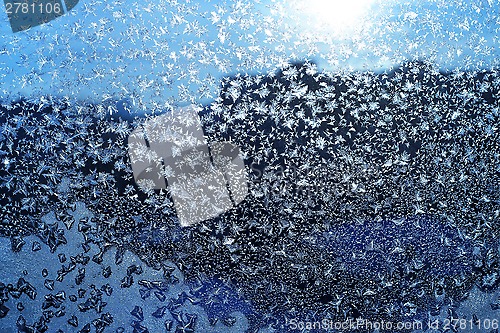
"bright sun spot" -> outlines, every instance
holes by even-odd
[[[295,2],[295,9],[305,16],[306,24],[314,29],[325,30],[338,35],[343,34],[354,28],[363,24],[363,16],[369,12],[370,7],[374,0],[301,0]]]

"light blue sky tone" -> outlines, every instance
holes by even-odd
[[[127,99],[142,113],[193,103],[208,103],[217,97],[221,78],[239,73],[243,74],[268,73],[291,61],[311,60],[318,64],[318,69],[335,72],[358,70],[382,71],[409,59],[427,59],[435,62],[438,68],[447,70],[487,68],[499,65],[499,0],[462,1],[420,0],[405,1],[357,0],[348,1],[304,0],[283,1],[180,1],[170,0],[148,1],[112,1],[83,0],[68,14],[48,23],[23,32],[12,34],[5,11],[0,11],[0,101],[9,102],[22,96],[36,100],[43,96],[68,97],[73,100],[96,102]]]

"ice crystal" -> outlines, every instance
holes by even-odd
[[[322,3],[318,1],[187,1],[123,2],[83,2],[63,16],[28,30],[12,34],[7,21],[0,28],[0,234],[18,259],[27,254],[45,256],[38,272],[2,273],[0,284],[0,319],[12,319],[20,332],[42,332],[55,330],[62,317],[67,330],[133,332],[182,331],[256,331],[265,327],[287,332],[287,318],[396,320],[433,318],[451,313],[480,293],[497,293],[499,285],[500,151],[499,121],[498,2],[422,1],[360,1]],[[195,104],[211,153],[224,150],[223,141],[239,149],[249,176],[248,194],[240,204],[219,216],[182,228],[171,196],[184,188],[158,189],[152,181],[135,182],[127,142],[134,130],[188,104]],[[143,159],[164,166],[162,177],[170,178],[179,170],[144,150]],[[204,160],[222,168],[228,161],[216,156]],[[186,166],[194,168],[201,158],[190,154]],[[163,140],[173,140],[167,129],[157,124]],[[490,309],[497,314],[499,302],[491,296]],[[131,252],[142,261],[134,262]]]

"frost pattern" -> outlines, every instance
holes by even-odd
[[[54,269],[8,277],[0,282],[0,319],[9,321],[13,314],[19,331],[40,332],[55,330],[61,320],[81,332],[126,331],[143,332],[164,330],[212,332],[264,329],[287,332],[286,318],[398,320],[454,316],[458,304],[466,305],[488,291],[491,313],[500,310],[500,302],[492,296],[500,285],[499,259],[500,177],[499,106],[498,1],[469,2],[453,1],[367,1],[355,24],[332,27],[321,10],[297,1],[179,1],[129,2],[119,0],[82,2],[67,15],[27,31],[12,35],[5,17],[0,29],[0,233],[14,254],[43,253]],[[127,152],[127,137],[146,119],[190,103],[197,104],[207,142],[230,142],[240,148],[250,179],[247,197],[238,207],[198,225],[181,228],[170,195],[150,184],[136,185]],[[143,301],[156,299],[154,312],[140,304],[125,303],[130,316],[122,324],[111,309],[120,305],[119,291],[134,290]],[[128,253],[138,256],[141,262],[133,262]]]
[[[66,242],[64,225],[84,233],[86,241],[99,247],[99,254],[92,258],[95,262],[112,247],[117,249],[117,264],[126,249],[133,251],[149,266],[161,269],[165,259],[176,264],[192,285],[204,285],[211,276],[237,288],[239,294],[252,302],[246,313],[251,329],[272,324],[286,331],[285,317],[352,318],[398,320],[438,315],[454,302],[463,300],[474,285],[487,292],[496,291],[500,282],[498,269],[499,177],[498,91],[500,81],[497,70],[440,74],[430,63],[412,62],[386,74],[358,73],[343,76],[314,72],[314,64],[307,62],[286,67],[283,71],[267,76],[236,76],[224,81],[219,100],[200,112],[207,142],[228,141],[240,146],[250,178],[249,194],[241,204],[217,218],[181,230],[170,197],[162,191],[144,191],[135,185],[125,142],[138,121],[109,116],[108,105],[71,105],[66,101],[51,100],[46,106],[23,102],[3,108],[1,143],[6,174],[2,176],[1,234],[11,238],[12,251],[22,251],[24,235],[35,234],[54,252]],[[94,215],[92,220],[72,221],[76,202],[83,202]],[[59,223],[48,224],[39,218],[53,210]],[[122,281],[123,289],[134,284],[133,273]],[[85,280],[85,271],[78,271],[76,281]],[[66,268],[60,271],[60,279],[73,270]]]

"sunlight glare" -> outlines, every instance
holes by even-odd
[[[337,34],[344,33],[358,25],[362,25],[363,16],[366,15],[370,7],[374,0],[301,0],[299,3],[299,10],[306,15],[309,22],[309,24],[317,24],[315,28],[319,28],[321,30],[325,29]]]

